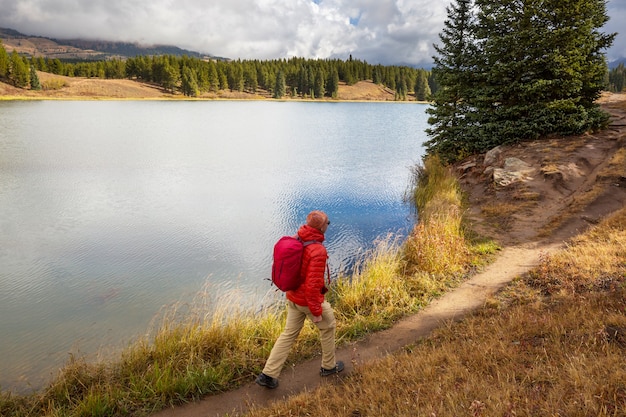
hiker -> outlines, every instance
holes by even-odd
[[[328,217],[324,212],[315,210],[308,214],[305,224],[300,227],[297,234],[303,242],[316,241],[321,244],[310,244],[305,246],[300,271],[304,281],[296,290],[286,291],[287,318],[285,328],[277,340],[273,348],[262,372],[256,379],[257,384],[272,389],[278,386],[278,378],[292,346],[303,327],[305,318],[309,318],[319,329],[322,349],[322,356],[320,376],[328,376],[341,372],[344,368],[343,362],[335,360],[335,330],[336,324],[333,310],[330,304],[325,299],[324,295],[328,290],[325,284],[325,275],[327,268],[327,249],[320,243],[324,241],[324,234],[330,224]]]

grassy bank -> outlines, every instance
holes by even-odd
[[[261,369],[284,323],[282,302],[261,312],[226,310],[228,303],[207,315],[208,308],[201,300],[193,309],[168,313],[152,335],[133,343],[113,362],[91,364],[77,357],[66,365],[55,380],[41,392],[28,396],[19,396],[3,393],[0,398],[0,414],[19,416],[100,416],[145,415],[169,405],[182,403],[206,394],[231,389],[252,379]],[[398,319],[416,311],[433,299],[462,280],[493,246],[473,244],[465,237],[462,222],[462,198],[457,184],[450,172],[435,159],[430,159],[415,171],[415,189],[410,198],[415,200],[421,217],[420,221],[405,243],[392,236],[380,241],[372,252],[365,255],[363,263],[354,275],[340,278],[328,295],[338,318],[337,339],[340,344],[360,338],[369,333],[389,327]],[[300,362],[317,354],[319,350],[317,333],[312,325],[307,324],[289,358],[290,363]]]
[[[515,281],[477,313],[459,323],[437,330],[434,335],[396,354],[362,366],[340,385],[328,384],[312,393],[303,394],[267,409],[252,410],[249,415],[253,417],[316,415],[322,417],[371,416],[626,416],[626,285],[626,209],[622,209],[586,234],[577,238],[564,250],[548,257],[526,277]]]

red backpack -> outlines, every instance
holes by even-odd
[[[300,271],[304,247],[314,243],[322,243],[318,241],[309,241],[303,242],[299,237],[287,236],[283,236],[278,240],[274,246],[272,272],[272,281],[280,290],[284,291],[295,290],[302,284],[302,279]]]

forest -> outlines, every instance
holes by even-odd
[[[425,101],[438,88],[430,71],[406,66],[394,66],[372,65],[351,56],[347,60],[294,58],[270,60],[204,60],[197,57],[168,55],[140,56],[124,59],[67,62],[41,57],[24,57],[13,51],[10,55],[0,41],[0,79],[20,88],[41,88],[35,71],[41,71],[66,76],[111,79],[135,79],[143,82],[155,84],[172,93],[181,93],[190,97],[221,90],[255,93],[262,91],[274,98],[292,97],[309,98],[335,98],[341,81],[349,86],[366,79],[395,91],[395,100],[407,100],[410,93],[418,100]]]
[[[499,145],[512,144],[547,136],[568,136],[601,129],[608,125],[609,115],[596,103],[603,90],[622,91],[624,82],[624,65],[609,70],[604,52],[611,46],[616,34],[600,31],[608,19],[605,0],[550,0],[546,1],[486,0],[457,0],[448,7],[448,17],[439,36],[441,42],[435,46],[437,53],[432,72],[440,87],[433,94],[428,112],[430,126],[426,131],[430,138],[425,144],[428,153],[437,153],[448,162],[460,160],[469,155],[484,152]]]

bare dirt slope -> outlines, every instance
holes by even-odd
[[[459,318],[481,305],[492,295],[510,281],[538,264],[542,254],[558,249],[570,238],[580,233],[603,217],[623,207],[626,202],[626,178],[612,175],[609,164],[613,157],[626,143],[626,95],[608,95],[602,98],[603,105],[612,115],[612,123],[609,129],[596,134],[564,139],[549,139],[503,148],[499,160],[517,156],[533,168],[522,182],[505,187],[494,186],[491,175],[485,173],[482,155],[459,164],[462,185],[467,193],[471,207],[469,213],[478,232],[495,238],[502,243],[503,249],[494,263],[455,290],[437,300],[421,312],[402,321],[389,330],[377,333],[362,341],[339,349],[337,358],[346,362],[346,370],[338,376],[324,379],[319,376],[319,358],[314,359],[291,369],[284,369],[280,379],[280,386],[275,390],[262,389],[252,381],[235,391],[208,397],[198,402],[156,413],[162,417],[180,417],[237,415],[252,406],[263,406],[300,392],[313,389],[321,384],[336,383],[349,374],[357,366],[371,359],[399,349],[425,336],[442,323]]]

